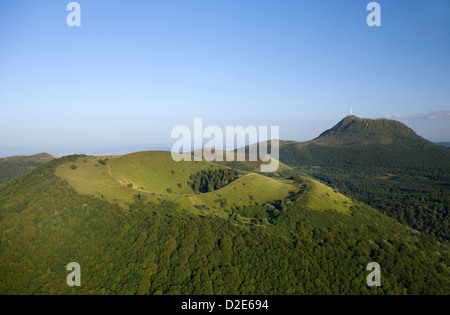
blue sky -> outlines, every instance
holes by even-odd
[[[119,152],[146,149],[169,149],[174,140],[170,139],[171,129],[178,125],[192,125],[194,117],[202,117],[205,125],[279,125],[282,139],[310,140],[342,119],[353,106],[354,115],[371,118],[391,117],[406,123],[419,134],[433,141],[450,141],[450,0],[420,1],[379,1],[382,11],[382,27],[369,27],[366,23],[368,0],[228,0],[80,1],[82,26],[71,28],[66,23],[68,0],[1,0],[0,5],[0,156],[37,153],[45,150],[54,154]]]

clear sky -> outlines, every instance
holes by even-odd
[[[369,27],[366,23],[368,0],[160,0],[154,1],[80,0],[82,27],[69,27],[66,23],[68,0],[0,0],[0,156],[37,153],[44,151],[55,154],[76,153],[99,153],[153,149],[169,149],[174,141],[169,138],[173,127],[181,124],[192,125],[194,117],[202,117],[205,125],[279,125],[281,138],[302,141],[312,139],[347,115],[351,106],[355,115],[370,118],[391,117],[406,123],[421,135],[432,141],[450,141],[450,0],[418,1],[378,1],[381,6],[381,27]]]

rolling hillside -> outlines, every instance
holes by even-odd
[[[240,177],[219,190],[201,194],[195,193],[190,184],[190,177],[203,170],[221,170],[230,168],[216,164],[205,162],[174,162],[169,152],[140,152],[124,156],[112,157],[80,157],[59,166],[55,173],[77,190],[80,194],[92,195],[118,204],[125,208],[134,201],[135,196],[140,194],[150,201],[158,202],[163,199],[175,202],[179,205],[180,211],[186,211],[199,214],[207,212],[204,208],[212,209],[217,215],[228,216],[232,206],[242,206],[252,204],[256,201],[263,203],[285,198],[291,192],[299,189],[288,180],[278,180],[252,173],[241,173]],[[103,161],[104,165],[98,162]]]
[[[237,152],[233,155],[235,156],[234,161],[226,161],[225,154],[223,161],[216,163],[230,167],[236,169],[249,172],[260,173],[261,171],[261,165],[268,164],[268,162],[262,162],[257,157],[257,161],[251,161],[248,154],[245,155],[245,161],[237,161]],[[276,177],[280,177],[280,173],[292,170],[290,167],[278,161],[279,166],[276,172],[270,173],[262,173],[266,176]]]
[[[298,177],[294,180],[278,180],[249,173],[210,193],[185,193],[181,190],[163,193],[164,188],[191,178],[188,174],[214,169],[225,172],[230,169],[207,163],[189,163],[178,169],[162,152],[143,152],[120,157],[98,157],[72,156],[53,161],[21,177],[0,189],[0,294],[306,294],[446,294],[450,290],[449,257],[448,247],[336,192],[330,188],[306,177]],[[380,263],[383,269],[382,287],[367,287],[365,266],[372,261]],[[69,288],[65,283],[67,263],[77,261],[82,267],[82,287]],[[217,203],[216,208],[184,209],[181,200],[200,199],[197,204],[214,202],[216,196],[229,201]],[[148,179],[152,174],[161,178],[163,185]],[[267,203],[261,199],[282,198]],[[157,191],[154,201],[148,192]],[[135,188],[140,183],[146,189]],[[122,199],[116,203],[114,197]],[[262,195],[256,195],[265,188]]]
[[[137,195],[143,195],[145,200],[159,203],[162,199],[177,203],[179,211],[197,214],[212,214],[222,217],[228,217],[236,208],[271,202],[285,198],[290,194],[299,192],[299,185],[290,180],[269,178],[255,173],[241,172],[238,178],[219,189],[205,193],[195,193],[191,185],[191,176],[201,171],[207,171],[228,170],[228,167],[208,162],[173,162],[169,152],[142,152],[116,157],[81,157],[73,158],[60,165],[56,170],[55,174],[75,188],[81,194],[94,196],[115,203],[127,209],[134,202]],[[312,188],[309,190],[311,209],[326,210],[335,210],[346,213],[352,204],[347,198],[320,184],[310,179],[304,179],[303,184]]]
[[[4,158],[0,158],[0,186],[4,185],[16,178],[46,163],[54,159],[54,157],[46,153],[36,154],[38,155],[28,156],[16,156]]]
[[[288,155],[310,157],[309,163],[295,159],[291,167],[285,165],[272,177],[246,171],[258,169],[258,163],[235,165],[238,170],[222,164],[205,162],[174,162],[169,152],[140,152],[122,156],[70,156],[52,161],[20,177],[0,189],[0,294],[329,294],[445,294],[450,291],[449,247],[355,200],[324,184],[331,179],[361,179],[360,189],[375,193],[374,183],[394,181],[405,184],[405,174],[375,167],[371,169],[357,167],[361,152],[396,144],[401,137],[392,137],[385,133],[370,143],[374,130],[367,137],[352,131],[358,139],[356,143],[344,134],[351,128],[342,126],[321,136],[327,140],[306,144],[282,141],[281,150]],[[64,283],[67,262],[79,262],[83,269],[83,287],[70,289]],[[367,288],[365,266],[372,261],[380,263],[383,269],[383,286],[378,288]],[[316,155],[315,147],[328,150],[355,150],[363,150],[352,156]],[[414,150],[429,146],[427,141],[418,141]],[[404,144],[416,137],[406,130]],[[369,160],[367,165],[382,166],[379,161]],[[326,160],[344,168],[335,170]],[[303,174],[312,174],[323,181],[317,181]],[[331,140],[334,136],[340,138],[335,145]],[[418,161],[406,160],[406,166]]]

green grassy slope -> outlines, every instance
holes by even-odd
[[[245,154],[245,161],[238,161],[237,154],[236,150],[233,153],[234,157],[232,161],[227,161],[227,152],[222,150],[223,161],[215,162],[216,163],[230,167],[235,169],[244,171],[248,172],[259,173],[261,172],[261,165],[269,164],[269,162],[262,162],[257,155],[256,157],[256,161],[250,161],[251,159],[249,154]],[[263,173],[263,175],[274,177],[279,177],[282,172],[291,170],[290,167],[278,161],[279,165],[277,171],[272,173]]]
[[[134,197],[138,194],[144,194],[149,201],[159,202],[163,199],[178,203],[180,211],[186,211],[197,214],[205,214],[198,206],[215,209],[215,214],[219,216],[228,216],[232,206],[240,206],[253,204],[257,201],[263,203],[284,198],[292,191],[299,190],[287,180],[276,180],[261,175],[250,173],[243,174],[239,179],[218,190],[202,194],[195,194],[189,183],[191,175],[203,170],[212,170],[227,167],[207,162],[177,162],[173,161],[169,152],[152,151],[154,152],[142,152],[116,157],[109,157],[104,166],[98,160],[106,160],[106,157],[79,157],[74,160],[63,163],[57,168],[55,174],[65,180],[80,193],[86,195],[92,195],[118,204],[125,208],[134,201]],[[226,206],[217,206],[225,202]]]
[[[350,199],[327,186],[317,181],[311,179],[303,178],[303,183],[308,189],[306,206],[311,210],[321,211],[325,211],[329,210],[344,214],[350,214],[350,208],[355,204]]]

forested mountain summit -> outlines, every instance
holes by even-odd
[[[412,129],[397,121],[386,119],[367,119],[350,116],[345,118],[332,128],[324,132],[317,138],[307,142],[281,141],[280,146],[280,161],[305,174],[321,180],[344,193],[368,204],[386,214],[420,231],[425,231],[440,240],[450,240],[449,220],[450,172],[450,149],[432,143],[416,134]]]
[[[332,128],[324,132],[317,138],[309,142],[311,143],[324,144],[372,144],[378,143],[385,144],[393,143],[397,141],[404,141],[422,143],[429,142],[417,135],[413,130],[402,123],[394,120],[386,119],[371,119],[361,118],[354,116],[347,116]]]

